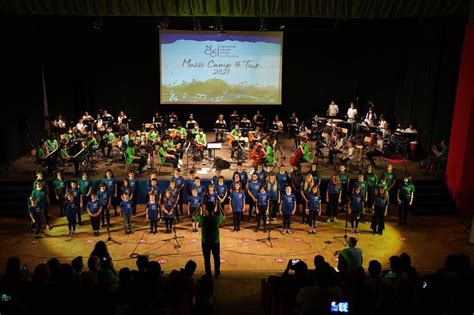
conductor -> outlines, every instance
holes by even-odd
[[[197,212],[194,216],[194,220],[201,225],[202,241],[202,251],[204,258],[205,269],[206,275],[212,277],[210,259],[211,251],[214,259],[215,273],[215,279],[219,278],[220,274],[220,250],[219,227],[221,223],[225,220],[224,210],[220,207],[218,207],[219,211],[217,214],[213,214],[214,209],[206,207],[207,215],[197,214]]]

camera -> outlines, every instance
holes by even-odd
[[[294,266],[302,260],[300,259],[291,259],[291,265]]]
[[[334,301],[332,302],[331,303],[330,312],[333,313],[349,313],[349,305],[347,301],[342,302],[338,302]]]
[[[397,274],[392,270],[387,270],[383,272],[383,277],[388,278],[396,278]]]

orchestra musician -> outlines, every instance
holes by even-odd
[[[94,120],[92,116],[86,111],[85,110],[83,117],[82,116],[83,123],[88,124],[86,125],[90,125]]]
[[[230,116],[230,126],[234,126],[239,123],[240,119],[239,114],[238,115],[237,110],[233,110],[232,114]]]
[[[216,142],[221,141],[223,142],[224,140],[224,133],[226,129],[227,131],[227,125],[225,120],[223,114],[219,114],[218,118],[215,123],[215,140]]]
[[[167,124],[166,128],[176,128],[179,122],[178,117],[175,113],[176,112],[171,112],[167,117]]]
[[[298,131],[299,121],[298,117],[297,117],[295,112],[293,112],[288,122],[288,134],[290,138],[294,138],[296,139]]]
[[[164,119],[159,112],[156,112],[152,120],[152,122],[156,129],[157,130],[161,133],[163,132],[163,125]]]
[[[368,127],[375,127],[375,123],[377,119],[377,116],[374,110],[373,106],[370,106],[368,111],[365,116],[364,120],[364,124]]]
[[[343,150],[343,154],[341,158],[343,164],[348,165],[353,158],[354,154],[354,148],[351,141],[348,140],[346,143],[346,149]]]
[[[384,145],[383,138],[381,134],[377,134],[377,138],[374,149],[371,151],[366,153],[366,155],[369,160],[371,164],[371,165],[375,166],[374,157],[383,155],[383,151]]]
[[[408,128],[407,128],[403,131],[406,133],[416,134],[418,133],[416,129],[415,129],[413,124],[411,123],[410,123]]]
[[[263,117],[261,114],[260,110],[257,110],[255,115],[254,115],[252,119],[255,127],[257,128],[258,127],[262,128],[264,124]]]
[[[337,153],[338,154],[342,153],[342,149],[344,144],[344,139],[339,133],[335,133],[335,135],[331,138],[330,142],[329,159],[330,163],[333,164],[334,164],[334,157]]]
[[[339,109],[337,103],[336,105],[334,100],[331,100],[331,102],[328,107],[327,114],[328,116],[332,118],[336,118],[339,112]]]
[[[128,119],[124,112],[125,111],[120,111],[119,115],[117,117],[117,128],[120,132],[124,132],[128,131]]]
[[[266,139],[262,141],[264,148],[265,163],[270,164],[274,164],[276,160],[275,157],[274,151],[272,147],[269,143]]]
[[[103,144],[101,146],[102,155],[105,157],[110,157],[110,155],[112,151],[112,142],[116,140],[115,134],[112,132],[112,128],[108,127],[110,128],[107,128],[107,132],[103,135],[102,140]]]
[[[307,128],[304,121],[302,121],[300,125],[297,129],[297,135],[294,140],[295,142],[295,147],[299,147],[298,146],[300,143],[302,138],[307,137],[311,134],[311,130]]]
[[[83,119],[81,117],[78,121],[78,122],[75,127],[78,132],[82,134],[86,134],[87,128],[87,126],[83,123]]]
[[[252,124],[250,120],[248,118],[246,114],[245,113],[241,121],[240,122],[241,128],[245,130],[245,132],[247,132],[252,128]]]
[[[96,120],[94,122],[96,131],[102,132],[106,130],[106,129],[100,114],[97,114],[96,116]]]
[[[66,125],[64,120],[61,114],[60,113],[52,123],[54,133],[55,132],[57,138],[58,136],[66,132]]]
[[[186,121],[185,128],[186,130],[190,130],[194,128],[197,123],[194,119],[193,114],[190,114],[188,120]]]
[[[284,125],[282,121],[281,122],[280,117],[279,115],[275,115],[275,117],[273,121],[272,133],[275,135],[275,139],[278,140],[278,134],[282,132],[283,132]]]
[[[135,144],[133,141],[129,141],[127,148],[125,151],[125,157],[127,161],[128,164],[135,163],[139,164],[138,165],[138,173],[139,173],[143,170],[144,170],[146,162],[147,161],[144,155],[140,155],[136,150]]]
[[[352,124],[356,122],[356,120],[358,113],[356,108],[354,102],[351,101],[350,103],[350,107],[348,108],[346,116],[348,121],[348,122]]]
[[[195,141],[194,145],[196,150],[198,150],[199,153],[201,157],[202,162],[204,165],[204,149],[208,148],[207,147],[207,139],[205,134],[202,128],[200,128],[199,131],[200,132],[196,134],[194,139]],[[212,155],[211,150],[208,150],[208,156],[210,157]]]

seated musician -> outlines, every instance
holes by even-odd
[[[92,123],[94,120],[92,116],[86,111],[85,110],[83,117],[82,116],[83,123],[88,124]]]
[[[160,140],[159,134],[157,132],[155,128],[156,127],[152,127],[151,126],[150,131],[147,136],[148,140],[153,141],[151,142],[156,143],[156,141]]]
[[[338,154],[342,153],[342,149],[344,144],[344,138],[338,133],[336,133],[333,137],[331,141],[329,153],[329,159],[330,163],[334,164],[334,156]]]
[[[57,149],[59,148],[59,146],[58,142],[54,136],[54,135],[55,134],[51,133],[48,138],[44,143],[44,150],[46,154],[47,155],[53,152]]]
[[[202,128],[200,128],[198,133],[195,136],[195,149],[198,150],[202,160],[204,163],[204,150],[207,146],[207,139],[205,134]],[[211,150],[208,150],[208,156],[211,156],[212,154]]]
[[[123,132],[128,131],[128,119],[124,112],[125,111],[120,111],[118,116],[117,117],[117,128],[119,132]]]
[[[111,152],[112,152],[112,142],[116,140],[116,136],[115,135],[112,131],[112,128],[108,128],[106,132],[103,136],[102,140],[106,142],[101,146],[102,155],[105,157],[109,157]]]
[[[186,130],[179,122],[178,125],[176,129],[177,132],[179,132],[182,139],[186,140]]]
[[[254,115],[252,119],[254,124],[254,126],[258,127],[262,127],[263,125],[263,116],[261,114],[260,110],[257,110],[256,114]]]
[[[171,112],[167,117],[167,128],[173,128],[172,126],[179,123],[179,121],[178,116],[174,113],[176,112]]]
[[[97,141],[92,131],[89,131],[87,134],[86,142],[86,146],[88,150],[92,151],[97,145]]]
[[[162,144],[167,153],[172,155],[175,156],[178,160],[182,158],[183,151],[174,144],[173,140],[170,135],[164,135],[163,138]]]
[[[347,141],[346,144],[347,148],[343,150],[343,154],[341,158],[342,163],[346,165],[353,159],[354,153],[354,148],[351,141]]]
[[[380,115],[380,118],[379,123],[377,127],[380,129],[384,129],[385,127],[386,120],[385,119],[384,115],[382,115],[384,114]]]
[[[374,157],[383,155],[383,151],[384,145],[383,138],[381,134],[377,134],[377,139],[373,150],[369,152],[366,153],[366,155],[370,162],[372,166],[375,166]]]
[[[298,162],[298,164],[302,163],[311,162],[311,157],[310,150],[309,146],[307,142],[308,141],[306,136],[303,136],[301,139],[300,147],[302,151],[302,155]]]
[[[140,172],[145,169],[146,160],[145,156],[137,154],[136,151],[135,144],[133,141],[129,141],[128,146],[125,152],[126,163],[130,164],[135,163],[139,164],[138,165],[138,172]]]
[[[230,122],[231,126],[235,126],[234,125],[239,123],[240,118],[239,117],[239,113],[238,115],[237,110],[233,110],[232,114],[230,116]]]
[[[240,129],[233,129],[232,133],[233,132],[235,131],[236,134],[230,133],[234,136],[234,140],[232,141],[239,141],[242,137],[242,130]],[[235,153],[239,150],[239,146],[237,145],[231,147],[231,159],[234,159],[235,155]]]
[[[337,103],[336,105],[334,100],[331,100],[331,102],[328,107],[327,114],[328,116],[332,118],[336,118],[339,112],[339,109]]]
[[[85,133],[87,126],[83,123],[83,119],[81,117],[78,121],[78,122],[75,127],[78,132],[78,133],[85,134]]]
[[[273,124],[272,131],[275,135],[275,139],[278,140],[278,134],[282,132],[283,132],[284,125],[282,121],[281,122],[280,117],[279,115],[275,115],[275,117],[273,121]]]
[[[156,129],[161,132],[163,131],[163,126],[164,118],[162,116],[159,112],[156,112],[152,120],[152,122]]]
[[[95,129],[99,132],[104,132],[106,129],[100,114],[97,114],[96,116],[96,120],[94,122]]]
[[[407,128],[403,131],[406,133],[416,134],[418,133],[416,129],[415,129],[413,124],[411,123],[410,123],[408,128]]]
[[[264,155],[265,157],[265,163],[270,164],[275,164],[276,161],[274,151],[272,147],[266,139],[262,141],[263,147],[264,145],[265,151]]]
[[[108,128],[110,124],[111,125],[113,120],[114,120],[113,116],[105,110],[102,113],[101,117],[105,128]]]
[[[227,128],[226,121],[224,120],[224,116],[221,114],[219,114],[218,118],[215,123],[215,140],[216,142],[220,141],[224,141],[224,133]]]
[[[396,133],[403,133],[405,132],[405,128],[403,128],[403,126],[400,122],[397,126],[396,131]]]
[[[59,153],[58,158],[61,165],[63,165],[68,161],[72,158],[71,157],[67,151],[67,145],[66,140],[62,140],[59,144]]]
[[[173,168],[177,168],[178,166],[178,159],[173,155],[167,153],[161,141],[158,141],[157,144],[158,148],[157,153],[158,151],[158,158],[160,159],[160,163],[162,164],[165,163],[169,163],[173,164]]]
[[[298,128],[298,132],[297,135],[294,140],[295,140],[295,147],[298,147],[299,144],[302,139],[307,137],[311,134],[311,130],[307,128],[304,121],[303,120]]]
[[[232,136],[237,137],[238,135],[239,130],[239,126],[237,123],[234,127],[234,129],[232,129],[231,134]]]
[[[436,167],[446,165],[448,153],[448,148],[444,140],[441,140],[439,147],[441,147],[439,149],[436,145],[432,145],[431,148],[432,154],[422,161],[420,165],[420,168],[424,168],[426,172],[430,172],[429,171],[433,165],[436,169]]]
[[[374,113],[374,108],[371,106],[370,106],[368,111],[366,115],[365,114],[364,125],[366,125],[368,127],[375,127],[375,123],[377,119],[377,116],[375,112]]]

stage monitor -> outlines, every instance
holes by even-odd
[[[161,104],[260,104],[281,105],[282,67],[282,54],[283,32],[239,32],[229,31],[223,32],[167,30],[160,32],[160,52]]]

